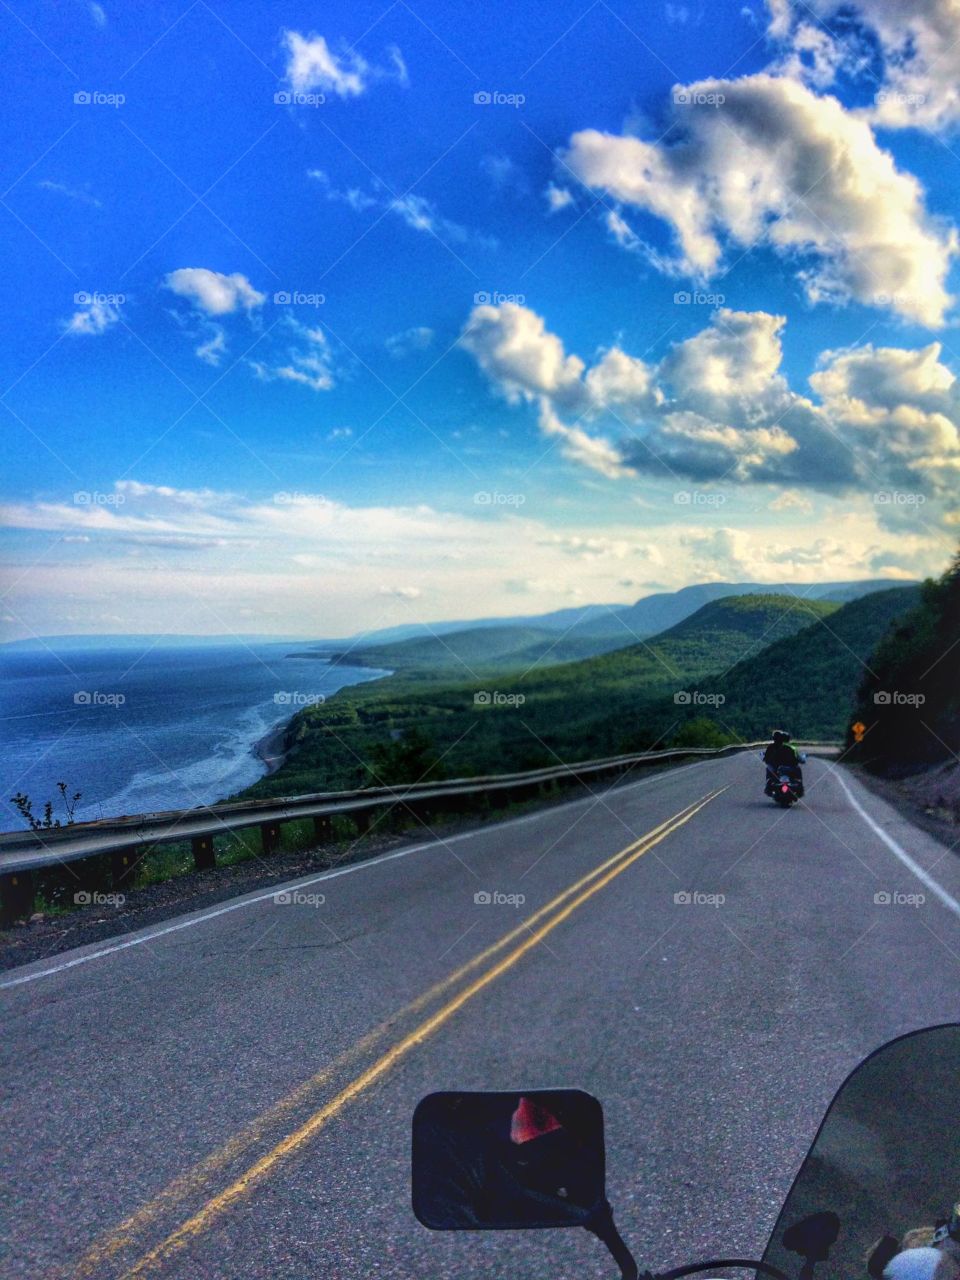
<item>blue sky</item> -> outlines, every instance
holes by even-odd
[[[57,8],[19,2],[1,15],[6,37],[3,304],[3,639],[68,632],[225,631],[329,635],[398,622],[545,610],[714,579],[801,581],[939,572],[955,543],[958,434],[955,195],[960,164],[951,15],[945,0],[861,0],[842,24],[830,3],[706,4],[487,6],[468,4],[159,4],[136,10],[73,0]]]

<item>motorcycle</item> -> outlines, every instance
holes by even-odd
[[[419,1223],[432,1230],[515,1230],[581,1226],[606,1245],[618,1266],[621,1280],[669,1280],[731,1268],[781,1280],[957,1280],[960,1273],[960,1147],[955,1134],[956,1090],[960,1072],[960,1023],[908,1033],[877,1050],[852,1072],[836,1095],[781,1210],[762,1258],[717,1258],[660,1271],[641,1270],[616,1226],[606,1190],[602,1105],[591,1095],[572,1089],[431,1093],[418,1104],[413,1117],[412,1206]]]
[[[765,790],[765,794],[771,797],[781,807],[787,809],[799,801],[803,794],[802,782],[796,771],[788,765],[773,766],[766,764],[767,776]],[[798,760],[801,765],[806,763],[807,757],[805,753],[798,753]]]

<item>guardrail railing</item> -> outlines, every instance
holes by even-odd
[[[112,883],[123,884],[148,849],[165,844],[190,841],[196,869],[209,869],[216,865],[215,837],[258,826],[262,850],[266,855],[278,849],[283,823],[312,818],[318,844],[331,839],[333,816],[352,818],[359,836],[367,832],[377,812],[397,810],[422,819],[433,813],[454,812],[462,800],[473,797],[500,798],[507,804],[541,794],[555,786],[610,780],[646,765],[724,756],[766,745],[758,742],[715,748],[684,748],[619,756],[516,773],[443,780],[428,783],[242,801],[181,810],[136,814],[54,828],[0,833],[0,920],[9,921],[32,910],[35,872],[91,858],[109,858]],[[809,749],[836,750],[829,744],[810,744]]]

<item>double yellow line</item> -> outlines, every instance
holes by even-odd
[[[358,1098],[414,1049],[425,1042],[472,999],[515,966],[553,930],[648,851],[686,823],[727,788],[712,791],[652,829],[569,886],[523,922],[373,1030],[323,1070],[281,1100],[212,1155],[181,1176],[91,1247],[70,1273],[76,1280],[89,1280],[126,1250],[132,1250],[151,1225],[186,1199],[201,1192],[211,1176],[228,1165],[333,1078],[337,1071],[370,1051],[404,1019],[419,1012],[521,938],[515,946],[385,1052],[328,1101],[162,1240],[143,1254],[123,1275],[123,1280],[153,1274],[276,1169],[279,1164],[311,1140],[350,1103]]]

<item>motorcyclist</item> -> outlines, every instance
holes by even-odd
[[[799,754],[790,743],[790,734],[779,729],[772,733],[772,742],[766,747],[762,758],[767,768],[765,793],[771,795],[778,769],[785,768],[789,770],[791,776],[797,783],[798,795],[802,796],[804,790],[802,773]]]

